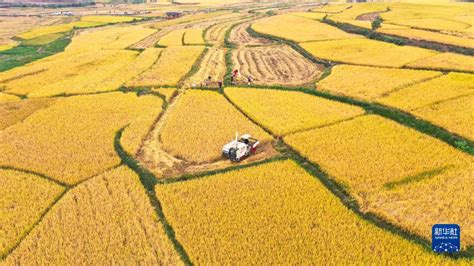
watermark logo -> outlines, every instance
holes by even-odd
[[[432,251],[439,253],[452,253],[459,252],[461,247],[460,244],[460,237],[461,231],[459,225],[455,224],[435,224],[432,228]]]

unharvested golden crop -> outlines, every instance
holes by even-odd
[[[9,94],[3,93],[0,92],[0,104],[2,104],[10,102],[16,102],[21,100],[21,98],[17,96]]]
[[[183,244],[192,262],[198,265],[221,264],[260,265],[281,265],[289,262],[300,265],[309,264],[351,264],[355,262],[366,264],[402,264],[407,263],[436,264],[449,263],[449,258],[438,256],[413,243],[363,220],[347,208],[317,180],[292,161],[279,161],[258,166],[211,176],[185,182],[155,186],[156,193],[163,207],[164,214],[175,231],[177,239]]]
[[[130,22],[135,20],[139,20],[142,19],[138,17],[126,16],[83,16],[82,18],[81,16],[81,21],[85,21],[103,23],[113,23]]]
[[[432,177],[428,177],[424,180],[420,182],[415,182],[396,185],[392,188],[383,190],[368,197],[368,211],[372,212],[386,220],[402,227],[410,232],[421,236],[430,242],[432,225],[438,223],[454,223],[459,224],[463,231],[462,236],[463,248],[474,244],[474,227],[472,223],[472,218],[474,214],[470,206],[474,206],[474,197],[472,197],[472,188],[474,185],[474,171],[473,167],[457,171],[453,171],[447,174],[436,175]]]
[[[214,161],[221,158],[221,153],[222,145],[232,140],[235,136],[236,130],[242,134],[247,133],[257,138],[263,142],[270,140],[271,137],[236,110],[231,104],[227,102],[223,96],[216,92],[197,90],[191,90],[182,95],[173,110],[169,115],[163,127],[160,138],[163,144],[163,149],[172,154],[188,161],[199,163]]]
[[[407,64],[408,67],[429,69],[438,70],[457,71],[461,71],[474,72],[474,57],[465,55],[450,53],[443,53],[438,55],[420,59],[411,63]]]
[[[328,91],[332,93],[369,100],[383,96],[393,91],[410,85],[416,83],[442,75],[441,72],[400,69],[372,67],[348,65],[337,65],[331,69],[331,74],[327,77],[317,83],[317,89]]]
[[[163,86],[165,85],[176,86],[181,79],[190,71],[194,63],[198,58],[204,49],[204,46],[172,46],[163,50],[159,59],[151,68],[140,75],[129,83],[130,86]]]
[[[410,86],[394,92],[385,97],[378,99],[377,102],[405,110],[411,110],[449,99],[458,97],[463,95],[472,94],[474,91],[474,74],[454,73],[449,73],[449,74],[424,82]]]
[[[374,115],[368,115],[319,129],[299,133],[285,137],[285,141],[310,160],[318,164],[331,176],[346,186],[357,198],[361,204],[365,204],[365,198],[367,194],[375,191],[382,190],[384,185],[396,182],[417,182],[416,177],[437,169],[442,174],[464,167],[474,162],[469,156],[436,139],[427,136],[393,122]]]
[[[166,235],[153,210],[137,175],[123,165],[122,167],[108,171],[81,185],[68,192],[50,211],[31,233],[6,260],[7,265],[27,264],[33,261],[39,264],[99,265],[117,264],[155,264],[170,265],[181,264],[180,259]]]
[[[450,131],[472,140],[474,139],[474,96],[473,94],[460,98],[456,98],[414,110],[411,112],[420,117],[444,128]]]
[[[466,38],[459,37],[435,32],[426,30],[413,29],[409,28],[405,29],[389,29],[382,27],[377,31],[379,32],[391,35],[403,37],[416,40],[423,40],[446,44],[463,47],[470,48],[474,48],[474,40]]]
[[[98,22],[80,21],[76,21],[78,22],[70,22],[72,23],[54,25],[35,28],[27,32],[17,35],[17,37],[24,39],[30,39],[45,35],[57,33],[67,32],[72,30],[75,28],[81,28],[94,27],[104,25],[104,23]]]
[[[177,29],[179,30],[174,30],[164,36],[159,40],[158,44],[161,46],[179,46],[183,45],[183,36],[187,30],[185,29]]]
[[[203,38],[203,29],[188,29],[184,34],[183,39],[183,43],[187,45],[204,45],[205,43],[204,39]]]
[[[144,96],[138,97],[132,93],[110,93],[94,95],[70,97],[56,100],[54,105],[36,112],[28,117],[23,123],[16,124],[0,132],[0,151],[0,165],[6,165],[30,170],[47,175],[67,183],[74,184],[120,163],[120,159],[116,154],[114,148],[114,139],[116,131],[127,124],[139,121],[150,113],[158,115],[161,111],[161,98],[154,96]]]
[[[86,31],[73,38],[71,44],[66,49],[66,51],[72,51],[76,52],[81,51],[87,51],[103,49],[124,49],[140,41],[157,31],[137,24],[137,26],[110,27],[91,31],[90,32]]]
[[[14,170],[6,170],[0,169],[0,206],[0,257],[6,254],[27,232],[34,223],[39,219],[41,215],[52,202],[62,193],[64,189],[58,185],[41,177]]]
[[[225,88],[225,94],[250,117],[260,124],[267,128],[275,134],[281,136],[294,132],[321,126],[350,118],[364,113],[363,109],[349,105],[324,99],[300,92],[260,89],[238,88]]]
[[[155,92],[156,92],[164,96],[167,102],[168,100],[168,102],[176,95],[177,91],[176,88],[153,88],[152,91]]]
[[[139,54],[135,51],[115,50],[103,50],[86,53],[77,53],[69,52],[60,54],[55,56],[55,60],[50,60],[38,61],[37,63],[14,69],[0,74],[0,86],[4,86],[5,90],[15,93],[28,95],[30,97],[39,97],[63,94],[70,94],[87,93],[113,90],[117,89],[126,82],[134,78],[153,65],[156,61],[160,53],[160,49],[154,48],[149,48]]]
[[[420,48],[408,46],[399,46],[384,42],[360,38],[358,39],[350,39],[327,41],[312,42],[299,44],[306,50],[316,57],[331,61],[361,65],[395,67],[401,67],[413,61],[435,55],[437,54],[437,52]]]
[[[430,30],[450,30],[457,31],[469,28],[471,25],[460,21],[456,21],[451,19],[437,18],[422,18],[418,19],[412,19],[406,20],[408,19],[396,20],[389,20],[388,22],[392,24],[396,24],[406,26],[420,28]]]
[[[290,15],[279,15],[259,20],[252,24],[251,28],[257,32],[270,35],[276,36],[281,38],[298,42],[341,39],[354,38],[361,38],[361,36],[349,34],[336,28],[314,20]],[[299,25],[296,28],[295,25]]]
[[[4,103],[0,104],[0,131],[10,126],[23,120],[35,112],[40,109],[45,108],[53,104],[55,100],[54,98],[38,98],[34,99],[30,99],[14,101]]]

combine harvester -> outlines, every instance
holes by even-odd
[[[223,156],[229,159],[233,162],[238,162],[245,158],[251,154],[255,153],[256,148],[259,144],[259,141],[257,139],[253,138],[248,134],[244,134],[239,138],[236,132],[236,139],[224,145],[222,150]]]

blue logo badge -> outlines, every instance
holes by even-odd
[[[461,246],[460,245],[460,235],[461,231],[459,225],[455,224],[435,224],[432,228],[432,251],[439,253],[452,253],[460,251]]]

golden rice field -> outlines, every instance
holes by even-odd
[[[401,188],[407,185],[429,182],[431,178],[449,179],[466,170],[463,182],[469,183],[473,173],[472,166],[474,162],[471,156],[465,154],[437,140],[395,123],[374,115],[369,115],[323,128],[299,133],[285,137],[286,142],[311,161],[316,163],[333,178],[344,185],[358,202],[364,211],[383,212],[393,221],[404,228],[410,228],[405,222],[412,224],[410,216],[403,217],[403,213],[390,212],[383,204],[379,196],[389,192],[394,188]],[[467,221],[470,214],[462,211],[465,206],[463,202],[469,201],[471,196],[467,193],[458,195],[465,198],[459,198],[458,210],[455,205],[451,205],[446,216],[472,231],[472,227]],[[431,215],[430,219],[423,217],[424,223],[417,223],[416,231],[421,232],[428,240],[430,227],[437,221],[436,215]],[[414,201],[431,199],[434,204],[443,204],[444,200],[450,200],[450,193],[443,193],[444,198],[439,195],[421,195],[421,199],[413,198]],[[425,204],[426,209],[419,209],[418,215],[432,211],[430,206]],[[372,205],[373,201],[377,201],[377,205]],[[472,235],[468,234],[468,238],[472,240]]]
[[[180,30],[175,30],[169,33],[164,36],[159,40],[158,45],[167,47],[170,46],[179,46],[183,45],[183,36],[186,32],[188,30],[184,29],[178,29]]]
[[[181,264],[178,255],[172,246],[148,201],[144,190],[140,183],[137,175],[127,167],[123,166],[104,173],[78,186],[67,193],[7,259],[6,264],[10,265],[27,263],[33,260],[39,263],[66,264],[106,264],[111,262],[155,264]],[[101,204],[91,204],[91,202],[101,202]]]
[[[332,40],[314,42],[300,43],[301,47],[305,49],[314,56],[323,59],[330,61],[344,63],[359,65],[385,67],[394,67],[399,68],[411,63],[411,62],[432,56],[435,56],[438,52],[422,48],[406,46],[399,46],[384,42],[368,39],[357,38],[353,39]]]
[[[381,97],[390,93],[390,92],[441,76],[441,72],[418,70],[399,69],[375,67],[348,65],[341,64],[336,66],[331,69],[331,74],[327,77],[317,83],[317,89],[323,90],[333,93],[361,99],[370,100]]]
[[[430,254],[412,243],[392,234],[388,233],[361,219],[349,210],[317,180],[302,169],[294,162],[287,160],[205,177],[187,182],[156,186],[157,197],[161,200],[164,212],[175,229],[177,239],[188,247],[190,259],[198,264],[230,263],[245,264],[284,264],[289,261],[299,264],[332,262],[346,264],[357,261],[369,264],[387,261],[403,263],[410,261],[421,263],[446,263],[446,259]],[[342,248],[344,255],[336,256]],[[357,241],[357,248],[353,247]]]
[[[467,137],[469,139],[474,139],[474,129],[473,125],[474,117],[474,94],[469,94],[471,95],[457,97],[413,110],[412,113],[420,117],[437,125],[439,125],[456,134]]]
[[[320,22],[310,19],[287,15],[281,15],[279,16],[274,16],[264,19],[252,24],[252,29],[257,32],[270,35],[297,42],[304,42],[326,40],[348,39],[357,38],[361,36],[349,34]],[[298,25],[299,30],[295,30],[294,25]]]
[[[297,131],[301,131],[334,123],[360,115],[364,113],[363,109],[356,107],[294,91],[283,91],[245,88],[225,88],[225,94],[250,117],[255,121],[267,128],[276,135],[281,136]]]
[[[163,49],[159,58],[154,65],[127,83],[130,86],[163,86],[165,85],[176,86],[181,79],[190,71],[195,62],[204,50],[204,46],[174,46]]]
[[[0,3],[0,265],[473,265],[474,257],[474,4],[469,2],[427,1],[354,2],[197,0],[161,1],[138,3],[95,3],[55,8],[47,0],[40,7]],[[436,224],[457,224],[461,227],[459,253],[441,254],[432,250],[432,226]],[[381,21],[380,27],[372,29],[375,20]]]
[[[183,37],[183,44],[186,45],[204,45],[205,43],[203,36],[203,29],[190,29],[186,31]]]
[[[411,68],[419,68],[436,70],[449,71],[454,71],[467,72],[474,73],[474,57],[470,56],[452,53],[443,53],[437,55],[425,58],[420,59],[410,63],[406,65]]]
[[[17,242],[22,238],[46,210],[49,205],[64,191],[64,188],[52,182],[37,176],[14,170],[6,170],[0,169],[0,191],[2,196],[0,200],[0,209],[2,210],[0,220],[2,234],[0,236],[0,254],[2,256],[12,249]]]
[[[163,149],[175,156],[184,160],[199,163],[211,162],[220,159],[222,144],[235,137],[235,128],[239,129],[241,134],[245,132],[252,132],[252,135],[263,141],[270,141],[271,137],[248,119],[241,114],[217,92],[194,90],[185,93],[178,101],[173,111],[169,116],[166,121],[161,132],[160,139],[163,144]],[[227,121],[231,121],[232,127],[228,126]]]
[[[409,86],[393,92],[377,100],[378,102],[405,110],[411,110],[434,104],[443,101],[462,96],[474,93],[474,74],[455,73],[451,73],[428,81]]]
[[[29,170],[40,173],[69,184],[75,184],[120,163],[120,159],[114,152],[114,135],[121,127],[149,116],[150,112],[155,114],[155,118],[161,111],[161,98],[153,96],[146,96],[138,97],[132,93],[124,94],[116,92],[114,93],[71,97],[57,100],[52,106],[38,111],[29,116],[21,123],[17,123],[0,132],[1,141],[0,145],[2,152],[0,156],[0,164]]]

